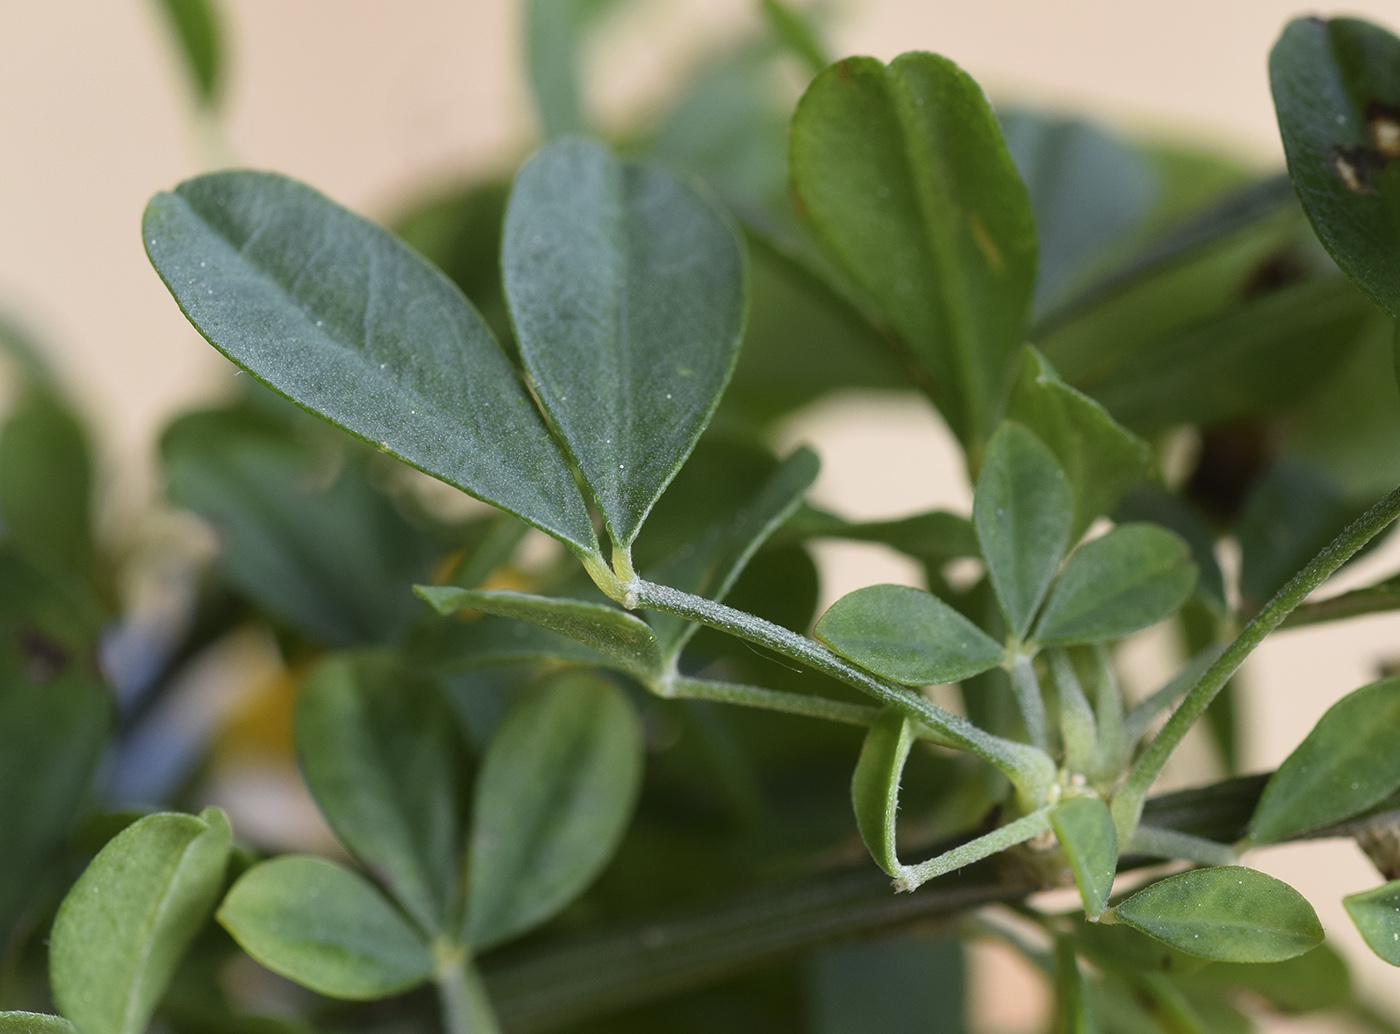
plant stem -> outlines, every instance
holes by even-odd
[[[817,642],[768,621],[713,601],[640,579],[632,587],[639,607],[668,613],[724,631],[770,649],[850,685],[942,735],[948,744],[970,751],[1003,771],[1016,787],[1023,807],[1034,809],[1044,802],[1056,776],[1054,761],[1041,749],[989,734],[966,720],[943,709],[916,692],[860,669]]]
[[[1201,864],[1216,866],[1238,864],[1238,857],[1230,846],[1178,831],[1139,824],[1128,847],[1129,852],[1171,859],[1181,859]]]
[[[665,685],[667,690],[663,696],[720,702],[824,719],[861,726],[870,726],[881,711],[876,707],[833,700],[818,696],[774,690],[746,685],[674,676]]]
[[[1061,734],[1064,744],[1066,764],[1071,771],[1089,774],[1094,767],[1100,750],[1097,723],[1078,677],[1068,656],[1063,650],[1054,650],[1048,656],[1049,667],[1058,694]]]
[[[898,891],[912,891],[925,882],[1024,842],[1050,829],[1050,815],[1051,807],[1047,806],[960,846],[924,862],[905,867],[894,882]]]
[[[1009,663],[1010,682],[1031,743],[1046,752],[1049,746],[1048,724],[1043,696],[1031,656],[1016,652]]]
[[[500,1034],[500,1028],[480,974],[468,951],[460,945],[439,944],[433,948],[437,962],[434,978],[442,1011],[444,1031],[448,1034]]]
[[[1400,488],[1396,488],[1354,522],[1284,586],[1244,628],[1190,690],[1155,739],[1133,767],[1113,801],[1113,811],[1121,842],[1129,842],[1138,824],[1146,794],[1180,741],[1248,656],[1306,598],[1369,541],[1400,516]]]

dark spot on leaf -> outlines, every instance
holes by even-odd
[[[1339,146],[1332,148],[1331,163],[1334,171],[1347,189],[1356,194],[1368,194],[1372,192],[1370,179],[1372,168],[1380,163],[1376,154],[1370,148],[1362,147],[1345,148]]]
[[[1373,100],[1366,108],[1365,115],[1368,133],[1373,147],[1381,159],[1386,161],[1400,156],[1400,108]]]
[[[17,634],[18,645],[24,660],[24,678],[33,685],[44,685],[61,675],[70,662],[69,653],[63,646],[38,629],[20,629]]]
[[[1240,291],[1243,300],[1255,299],[1307,278],[1308,269],[1301,256],[1291,249],[1285,248],[1264,257],[1249,274]]]
[[[1271,460],[1273,450],[1262,425],[1256,421],[1237,421],[1204,430],[1200,455],[1186,486],[1186,495],[1217,522],[1232,523],[1239,513],[1250,489]]]
[[[838,78],[841,82],[848,85],[853,83],[853,78],[850,73],[847,61],[841,61],[836,63],[834,67]]]

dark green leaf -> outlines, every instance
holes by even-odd
[[[198,101],[205,107],[215,107],[220,97],[223,71],[219,22],[211,0],[159,0],[193,83]]]
[[[433,959],[418,934],[370,883],[354,872],[323,858],[287,855],[254,866],[236,882],[218,911],[218,919],[247,953],[264,966],[319,993],[349,1000],[372,1000],[405,991],[427,980],[433,971]]]
[[[1194,504],[1150,481],[1129,493],[1112,516],[1117,523],[1149,522],[1165,527],[1181,536],[1191,548],[1191,559],[1198,571],[1196,591],[1215,616],[1225,614],[1227,604],[1223,574],[1215,554],[1216,534],[1205,517]]]
[[[455,798],[459,777],[453,715],[435,685],[408,675],[392,650],[332,655],[313,670],[300,691],[296,714],[297,754],[303,777],[330,825],[371,875],[378,879],[426,934],[444,931],[457,898],[458,803]]]
[[[1400,879],[1373,890],[1347,896],[1343,900],[1346,909],[1367,943],[1377,955],[1392,965],[1400,966]]]
[[[1250,839],[1257,844],[1271,843],[1348,818],[1387,798],[1400,784],[1400,678],[1387,678],[1354,691],[1328,709],[1308,735],[1276,771],[1265,788],[1250,826]]]
[[[641,726],[630,704],[613,685],[585,672],[567,672],[554,676],[512,711],[491,741],[478,779],[468,866],[467,911],[463,938],[477,951],[518,936],[552,917],[590,884],[610,858],[631,817],[642,770]]]
[[[1307,214],[1324,246],[1337,262],[1392,318],[1400,307],[1400,163],[1394,160],[1400,156],[1400,40],[1375,24],[1351,18],[1321,19],[1315,17],[1292,20],[1269,55],[1270,81],[1290,175]]]
[[[662,670],[661,650],[652,628],[639,618],[611,606],[580,601],[538,596],[510,591],[476,591],[447,586],[417,586],[414,590],[444,616],[468,609],[536,624],[569,637],[610,658],[626,670],[645,682],[655,679]]]
[[[963,1034],[967,1029],[966,964],[962,945],[953,937],[897,936],[871,941],[858,941],[827,948],[813,955],[807,963],[804,982],[808,1025],[802,1029],[814,1034]]]
[[[996,121],[978,85],[952,63],[933,54],[910,53],[886,66],[868,57],[842,61],[815,78],[799,105],[791,127],[791,164],[794,187],[806,219],[833,257],[882,311],[927,374],[931,396],[962,443],[975,449],[992,434],[1021,342],[1035,275],[1036,243],[1030,201],[1007,152]]]
[[[683,547],[647,577],[654,581],[713,600],[723,600],[756,551],[779,526],[793,514],[818,474],[819,461],[815,453],[804,447],[794,451],[743,506],[712,526],[698,542]],[[699,626],[657,613],[650,618],[666,656],[676,656]]]
[[[1060,937],[1055,944],[1055,1023],[1052,1034],[1097,1034],[1099,1029],[1090,1006],[1085,980],[1080,969],[1072,941]]]
[[[228,172],[199,177],[151,199],[142,227],[150,259],[191,321],[223,353],[274,390],[389,453],[552,534],[583,554],[597,555],[596,536],[569,467],[529,395],[478,314],[447,279],[395,238],[304,185],[267,172]]]
[[[80,421],[55,392],[31,383],[0,427],[0,533],[8,540],[39,551],[78,574],[90,574],[93,559],[91,486],[92,460],[87,435]]]
[[[1039,643],[1063,645],[1098,642],[1117,639],[1150,626],[1174,613],[1188,597],[1196,582],[1196,569],[1190,558],[1190,547],[1178,535],[1154,524],[1124,524],[1080,547],[1070,558],[1053,589],[1034,634]]]
[[[1118,849],[1116,830],[1108,805],[1098,798],[1080,797],[1060,803],[1050,814],[1051,825],[1068,860],[1088,916],[1096,919],[1106,908],[1116,870]]]
[[[1025,348],[1021,371],[1008,402],[1007,416],[1028,428],[1050,448],[1068,477],[1075,495],[1075,515],[1070,534],[1072,541],[1082,535],[1095,518],[1112,512],[1125,493],[1147,477],[1151,459],[1148,444],[1119,425],[1099,403],[1062,382],[1051,366],[1032,347]]]
[[[1006,658],[1003,647],[942,600],[918,589],[895,585],[877,585],[854,591],[836,602],[822,617],[814,630],[817,637],[843,656],[884,677],[910,685],[931,685],[958,681],[998,665]]]
[[[49,957],[50,976],[57,1008],[85,1034],[142,1034],[182,955],[212,910],[223,887],[231,836],[227,819],[219,808],[206,808],[199,817],[168,813],[143,817],[118,834],[100,851],[67,894],[53,923]]]
[[[1007,421],[998,430],[988,446],[974,495],[973,520],[990,579],[1013,636],[1024,637],[1057,569],[1069,539],[1073,518],[1074,496],[1064,472],[1049,449],[1037,437],[1019,424]]]
[[[50,869],[55,851],[62,845],[88,792],[103,749],[112,709],[108,694],[93,664],[99,622],[95,604],[77,587],[69,588],[5,547],[0,549],[0,710],[0,829],[6,830],[4,851],[0,851],[0,941],[5,940],[16,919],[34,903],[36,886]]]
[[[851,798],[859,832],[872,857],[887,874],[897,878],[904,868],[897,858],[897,812],[901,778],[913,740],[912,722],[891,708],[882,711],[866,735],[852,779]]]
[[[1038,307],[1062,294],[1089,272],[1107,249],[1138,227],[1149,213],[1159,187],[1151,164],[1144,156],[1093,123],[1073,118],[1052,116],[1025,109],[1000,110],[999,119],[1010,154],[1029,192],[1039,243],[1039,265],[1036,289]]]
[[[318,476],[318,456],[275,422],[244,408],[187,413],[168,428],[160,442],[168,496],[173,504],[196,512],[213,527],[221,542],[220,563],[226,580],[266,611],[317,642],[338,647],[399,640],[420,609],[411,596],[411,585],[428,576],[433,553],[430,542],[403,517],[392,500],[372,483],[359,457],[347,457],[333,482]]]
[[[933,511],[888,521],[852,522],[805,504],[796,511],[776,536],[780,541],[831,538],[885,544],[933,567],[939,567],[954,559],[980,556],[976,535],[972,524],[967,518],[944,511]]]
[[[733,231],[712,204],[657,163],[621,161],[604,146],[584,139],[567,139],[542,149],[517,176],[508,206],[502,244],[502,269],[522,360],[531,377],[533,389],[593,491],[616,545],[629,547],[648,512],[691,451],[717,405],[737,359],[746,306],[745,257]]]
[[[67,1020],[54,1015],[24,1012],[0,1012],[0,1034],[77,1034],[76,1028]]]
[[[1311,906],[1294,888],[1263,873],[1241,866],[1225,866],[1191,871],[1156,882],[1115,907],[1114,913],[1120,921],[1183,952],[1216,961],[1253,963],[1282,961],[1302,954],[1323,942],[1323,930]]]
[[[545,661],[630,670],[620,661],[590,648],[577,640],[541,626],[509,618],[461,614],[419,630],[406,644],[405,652],[415,667],[435,676],[444,677],[485,668]]]

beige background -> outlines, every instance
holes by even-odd
[[[150,497],[150,447],[157,429],[177,408],[227,389],[231,372],[183,321],[142,255],[137,224],[147,196],[200,169],[209,152],[190,122],[175,63],[148,0],[81,0],[69,3],[0,2],[0,304],[50,341],[56,362],[99,428],[110,535],[120,537]],[[290,172],[369,214],[383,214],[407,192],[433,182],[508,166],[531,145],[529,110],[519,77],[518,14],[513,0],[224,0],[234,62],[227,137],[241,163]],[[965,65],[994,95],[1092,111],[1121,126],[1206,138],[1266,167],[1280,160],[1264,71],[1267,49],[1295,5],[1285,0],[981,0],[975,3],[869,0],[847,3],[837,23],[836,51],[890,57],[911,47],[939,50]],[[859,516],[889,516],[929,505],[966,506],[968,493],[941,430],[922,407],[837,401],[799,420],[787,437],[815,440],[825,457],[822,498]],[[1333,630],[1292,632],[1266,647],[1251,668],[1249,765],[1275,765],[1335,698],[1371,678],[1378,659],[1400,654],[1400,619],[1381,616]],[[751,0],[651,0],[617,24],[592,56],[598,102],[611,123],[624,124],[642,96],[656,96],[699,54],[754,19]],[[1340,894],[1372,885],[1377,878],[1348,844],[1278,849],[1251,861],[1297,884],[1317,904],[1331,935],[1357,957],[1366,987],[1400,1007],[1400,975],[1361,950],[1337,902]],[[831,550],[827,594],[909,573],[878,550]],[[978,1008],[992,1030],[1023,1030],[1033,991],[1010,993],[1001,984]],[[1358,10],[1400,25],[1400,2],[1363,0]],[[1371,558],[1353,580],[1400,566],[1400,547]],[[1005,963],[978,956],[981,987],[1006,979]],[[1174,777],[1185,783],[1208,774],[1189,767]]]

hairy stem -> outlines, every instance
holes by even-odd
[[[1011,660],[1009,668],[1011,686],[1029,737],[1032,743],[1043,751],[1047,751],[1049,747],[1048,724],[1043,696],[1031,656],[1018,653]]]
[[[1068,655],[1062,650],[1053,650],[1047,658],[1058,696],[1061,734],[1064,744],[1066,765],[1074,772],[1088,773],[1094,767],[1099,751],[1099,734],[1096,720]]]
[[[998,737],[947,711],[917,693],[858,668],[819,643],[770,622],[716,602],[655,583],[640,580],[631,587],[641,608],[669,613],[723,631],[763,646],[855,687],[944,737],[947,744],[972,752],[1002,770],[1014,784],[1024,808],[1034,809],[1043,803],[1055,778],[1055,764],[1048,754],[1035,747]]]
[[[1178,831],[1139,824],[1128,847],[1128,852],[1170,859],[1181,859],[1210,866],[1233,865],[1238,863],[1238,858],[1231,846]]]
[[[1395,489],[1352,524],[1285,585],[1244,628],[1190,690],[1165,725],[1139,759],[1113,801],[1113,812],[1121,841],[1129,842],[1138,823],[1146,794],[1180,741],[1248,656],[1306,598],[1369,541],[1400,516],[1400,488]]]
[[[437,962],[434,977],[442,1012],[444,1031],[448,1034],[500,1034],[500,1028],[480,974],[469,953],[460,945],[445,945],[435,946],[434,954]]]
[[[704,700],[746,706],[864,726],[870,726],[881,711],[876,707],[833,700],[818,696],[774,690],[746,685],[674,676],[665,684],[667,691],[663,695],[681,698]]]
[[[924,862],[904,867],[895,881],[896,890],[911,891],[928,881],[1027,841],[1051,828],[1049,815],[1052,808],[1047,806]]]

